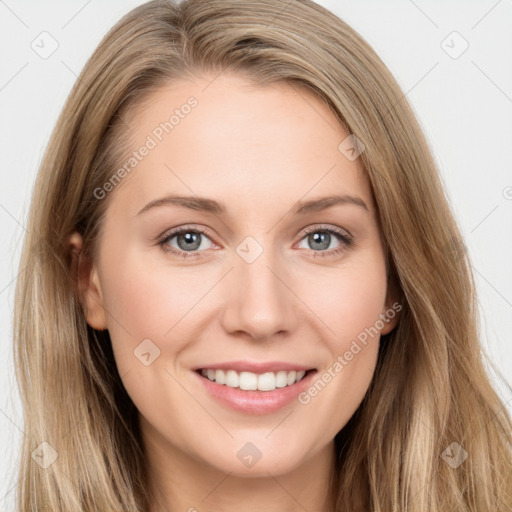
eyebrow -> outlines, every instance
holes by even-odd
[[[145,205],[137,214],[137,216],[142,214],[151,209],[162,206],[176,206],[218,215],[222,215],[226,213],[225,207],[220,203],[212,199],[205,198],[194,196],[182,196],[170,195],[152,201]],[[369,209],[365,202],[359,197],[345,194],[346,195],[334,195],[313,199],[306,201],[298,201],[291,210],[293,214],[300,215],[304,215],[313,212],[323,211],[334,206],[339,205],[352,204],[360,207],[368,211]]]

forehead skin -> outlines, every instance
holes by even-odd
[[[224,74],[217,77],[178,82],[159,88],[127,113],[126,121],[129,126],[130,152],[146,145],[153,148],[133,168],[126,166],[130,170],[111,194],[115,195],[126,187],[126,194],[121,194],[115,205],[132,217],[146,203],[171,191],[181,194],[222,198],[228,206],[228,215],[235,224],[257,222],[268,229],[282,218],[298,200],[305,200],[330,193],[343,193],[357,195],[363,199],[374,217],[374,203],[370,185],[360,158],[350,162],[337,147],[349,135],[329,108],[305,88],[280,82],[261,88],[234,74]],[[189,113],[173,117],[179,122],[166,133],[162,126],[192,96],[198,105],[189,109]],[[131,152],[120,163],[120,167],[129,161]],[[262,109],[262,97],[266,105]]]

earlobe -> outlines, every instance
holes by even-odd
[[[385,308],[382,312],[381,316],[384,326],[381,331],[381,336],[390,333],[398,324],[400,316],[400,312],[403,308],[403,300],[402,302],[403,292],[400,286],[396,272],[394,272],[388,280],[385,303]]]
[[[75,232],[69,237],[69,248],[71,256],[71,266],[70,270],[73,281],[76,285],[77,290],[87,323],[92,327],[98,330],[102,330],[107,329],[107,320],[103,300],[102,290],[97,268],[86,254],[83,253],[83,241],[82,237],[79,233]]]
[[[396,293],[388,294],[386,302],[386,307],[381,316],[384,326],[381,331],[381,336],[389,333],[395,328],[398,323],[400,314],[402,307],[396,297]]]
[[[384,326],[381,330],[381,336],[389,333],[395,328],[398,323],[399,317],[399,311],[392,307],[388,307],[382,314],[381,318],[383,319]],[[397,303],[392,303],[395,304]]]

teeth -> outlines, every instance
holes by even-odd
[[[277,387],[281,388],[286,386],[288,380],[287,375],[289,374],[285,371],[280,371],[276,373],[275,383],[276,387]]]
[[[296,382],[299,382],[305,376],[306,372],[306,371],[301,370],[301,371],[296,372]]]
[[[261,374],[257,374],[245,371],[240,373],[233,370],[224,370],[202,369],[201,374],[210,380],[227,386],[244,390],[251,390],[270,391],[288,386],[300,381],[305,375],[306,371],[288,371],[268,372]]]
[[[276,375],[272,372],[268,372],[258,376],[258,389],[261,391],[270,391],[276,389]]]
[[[237,372],[236,372],[232,370],[228,370],[226,373],[225,381],[225,385],[229,387],[238,387],[239,383],[239,378]]]
[[[213,380],[214,380],[219,384],[225,384],[226,380],[226,375],[224,371],[222,370],[218,370],[214,371],[214,379],[210,379]]]

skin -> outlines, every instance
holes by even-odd
[[[323,374],[348,347],[365,328],[372,326],[394,301],[388,292],[384,254],[371,189],[360,158],[350,162],[337,148],[348,135],[330,110],[309,92],[283,83],[258,88],[237,75],[224,74],[212,81],[213,77],[175,83],[150,94],[142,108],[133,109],[128,117],[134,150],[140,147],[155,128],[192,95],[199,103],[139,164],[111,194],[97,262],[81,261],[80,274],[88,323],[96,329],[109,329],[117,366],[126,389],[139,411],[144,445],[147,452],[152,485],[166,511],[231,510],[264,511],[330,511],[328,483],[334,458],[334,437],[356,411],[368,388],[377,362],[379,336],[375,336],[306,406],[296,401],[273,413],[258,415],[241,413],[224,406],[208,394],[190,369],[200,364],[236,360],[266,361],[279,360],[308,365]],[[173,227],[188,226],[207,230],[197,257],[183,258],[164,251],[157,243]],[[169,193],[213,198],[227,207],[225,216],[174,206],[161,206],[136,215],[146,204]],[[363,199],[369,210],[349,203],[300,216],[289,213],[297,202],[333,194],[349,194]],[[305,228],[318,226],[317,233],[329,226],[350,234],[354,243],[348,247],[333,234],[328,249],[319,249],[304,233]],[[162,351],[152,364],[145,366],[134,355],[135,348],[147,337]],[[250,264],[235,251],[248,235],[257,240],[264,252]],[[247,468],[235,454],[249,441],[262,453],[260,461]],[[76,232],[69,241],[74,252],[82,250],[82,238]],[[381,335],[390,332],[397,323],[398,315],[381,329]],[[166,244],[183,253],[176,238]],[[323,251],[326,257],[313,257]]]

